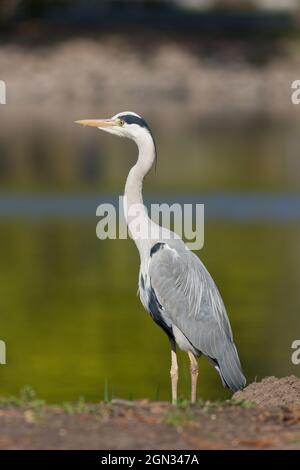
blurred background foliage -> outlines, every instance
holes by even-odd
[[[164,1],[0,0],[0,78],[7,84],[7,105],[0,105],[0,229],[1,254],[0,273],[0,338],[7,342],[7,365],[0,368],[0,394],[16,394],[25,383],[33,386],[43,398],[53,401],[71,400],[83,395],[94,401],[102,399],[108,386],[110,396],[169,399],[169,342],[144,311],[135,295],[139,262],[135,247],[130,240],[99,241],[96,237],[96,206],[102,202],[116,203],[136,154],[134,143],[73,125],[74,120],[89,117],[107,117],[127,108],[145,116],[153,130],[158,148],[157,171],[150,174],[145,183],[146,203],[163,201],[205,203],[205,245],[199,254],[214,277],[225,300],[248,381],[268,375],[300,374],[291,363],[291,344],[299,332],[300,286],[299,232],[300,228],[299,107],[291,104],[291,83],[299,78],[300,62],[298,31],[300,2],[293,0],[201,0]],[[210,399],[228,397],[210,364],[200,360],[200,395]],[[180,354],[182,369],[179,394],[188,397],[189,377],[187,360]]]
[[[178,12],[182,15],[186,15],[190,14],[197,18],[197,15],[207,11],[228,13],[233,12],[254,12],[269,11],[274,13],[280,11],[286,11],[296,15],[299,10],[299,4],[298,0],[91,0],[87,2],[84,0],[0,0],[0,18],[4,21],[15,21],[29,19],[65,20],[69,22],[73,22],[85,20],[100,20],[103,16],[112,18],[123,13],[128,20],[143,14],[148,15],[148,20],[154,20],[160,17],[161,14],[167,13],[169,22],[178,19]],[[187,17],[192,21],[192,16]]]

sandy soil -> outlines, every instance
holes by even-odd
[[[242,391],[235,393],[233,397],[236,400],[249,400],[256,403],[258,406],[263,407],[271,406],[275,407],[286,406],[300,406],[300,380],[295,376],[283,377],[285,378],[268,377],[264,379],[259,383],[255,382],[248,386]]]
[[[240,394],[236,394],[234,400],[226,403],[200,403],[194,406],[180,404],[176,407],[164,402],[132,401],[114,400],[110,403],[102,403],[95,405],[79,404],[64,409],[60,407],[48,407],[37,402],[26,405],[18,405],[3,401],[0,410],[0,449],[156,449],[300,449],[300,380],[295,377],[280,379],[271,376],[260,383],[251,384]],[[255,405],[252,400],[256,400],[260,405]]]

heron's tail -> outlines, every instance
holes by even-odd
[[[230,341],[226,346],[223,356],[218,360],[218,364],[215,366],[219,373],[221,377],[224,386],[234,391],[240,390],[244,388],[246,384],[246,379],[243,373],[238,355],[237,350],[234,344]]]

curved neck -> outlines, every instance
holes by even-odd
[[[129,227],[129,231],[139,250],[141,257],[145,248],[149,246],[150,241],[141,236],[141,225],[145,231],[152,223],[148,216],[147,210],[143,203],[142,190],[143,182],[144,178],[151,169],[156,157],[155,145],[152,136],[146,131],[143,135],[136,139],[136,143],[139,151],[137,162],[131,169],[128,175],[125,187],[124,198],[124,213],[126,222]]]
[[[143,204],[142,191],[143,179],[151,169],[153,164],[155,160],[155,147],[154,142],[150,134],[148,133],[141,138],[136,140],[139,152],[138,157],[136,164],[132,167],[128,175],[126,182],[124,195],[127,199],[128,206],[135,204]]]

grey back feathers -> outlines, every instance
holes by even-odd
[[[199,356],[202,353],[210,359],[220,374],[224,385],[233,390],[238,390],[245,386],[245,378],[242,372],[240,363],[236,348],[233,342],[232,332],[223,302],[214,281],[198,257],[186,248],[182,240],[169,240],[165,243],[157,243],[152,249],[148,273],[151,285],[159,305],[161,305],[160,314],[165,325],[173,325],[173,332],[179,330]]]

